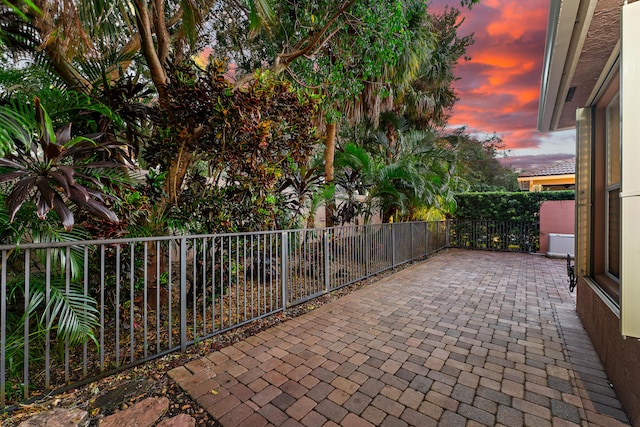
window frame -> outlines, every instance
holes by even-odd
[[[621,220],[620,211],[621,171],[620,145],[621,141],[621,129],[620,92],[618,91],[608,103],[605,108],[606,155],[605,218],[605,267],[604,271],[607,276],[619,284],[620,280],[620,242]],[[611,260],[611,249],[612,249],[610,232],[611,228],[611,193],[617,194],[617,216],[617,228],[618,232],[617,241],[613,242],[617,247],[617,266],[616,266],[617,275],[612,271]],[[615,111],[618,115],[612,116],[611,111]]]
[[[591,260],[591,267],[592,277],[597,284],[616,306],[620,307],[621,286],[620,279],[609,273],[609,252],[608,248],[609,236],[609,193],[620,187],[620,183],[609,184],[608,176],[609,168],[609,157],[607,115],[607,109],[617,98],[619,101],[620,87],[620,76],[617,70],[604,87],[600,97],[595,103],[593,109],[593,155],[592,198],[591,245],[593,256]]]

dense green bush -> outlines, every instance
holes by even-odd
[[[548,200],[575,200],[575,193],[572,189],[563,191],[533,192],[499,192],[467,193],[459,194],[455,197],[457,204],[453,217],[460,220],[498,220],[521,221],[529,223],[537,222],[541,203]]]
[[[456,247],[471,248],[475,249],[532,252],[539,251],[539,213],[542,202],[550,200],[575,200],[575,193],[572,189],[568,191],[533,192],[501,192],[467,193],[456,195],[457,208],[453,216],[454,220],[451,230],[451,246]]]

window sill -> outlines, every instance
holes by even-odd
[[[620,283],[617,281],[604,274],[596,274],[593,278],[597,284],[603,291],[612,301],[617,307],[620,307]]]

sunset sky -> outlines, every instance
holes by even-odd
[[[528,170],[572,157],[575,153],[575,131],[571,130],[541,135],[536,129],[541,75],[549,4],[549,0],[482,0],[470,10],[464,9],[465,20],[458,32],[463,36],[473,32],[475,43],[466,53],[472,58],[467,62],[462,61],[455,72],[460,79],[455,85],[460,100],[453,111],[449,124],[455,127],[466,126],[469,132],[482,135],[495,133],[501,137],[509,150],[508,157],[505,162],[520,170]],[[433,11],[442,11],[447,4],[459,8],[459,0],[431,0],[430,7]]]

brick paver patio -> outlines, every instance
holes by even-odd
[[[606,426],[627,425],[627,418],[575,313],[575,297],[567,291],[566,261],[525,254],[450,250],[315,310],[170,372],[184,390],[225,427],[238,426],[433,426],[518,425],[539,426]]]

